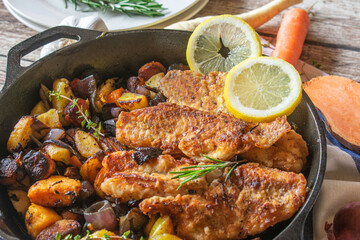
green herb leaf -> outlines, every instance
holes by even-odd
[[[61,240],[61,236],[57,231],[55,238],[55,240]]]
[[[126,231],[122,236],[123,238],[127,239],[131,232],[130,230]]]

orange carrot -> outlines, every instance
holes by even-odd
[[[299,8],[295,8],[288,11],[284,16],[281,23],[279,31],[277,36],[276,47],[272,55],[273,56],[284,60],[290,63],[295,67],[301,54],[303,45],[307,34],[310,22],[309,16],[305,10]]]

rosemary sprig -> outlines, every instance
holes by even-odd
[[[76,107],[79,109],[76,113],[80,116],[77,117],[85,119],[81,122],[81,125],[89,130],[91,129],[95,132],[92,133],[94,137],[99,138],[99,136],[104,136],[103,132],[101,134],[102,126],[100,122],[99,125],[98,125],[89,119],[90,115],[88,111],[86,110],[84,111],[82,106],[81,106],[77,103],[78,99],[72,99],[68,97],[63,95],[56,91],[49,91],[48,93],[49,99],[51,102],[53,96],[60,100],[61,99],[65,99],[72,103],[72,108]]]
[[[155,0],[64,0],[66,9],[68,6],[68,1],[74,4],[76,11],[78,6],[83,5],[87,6],[92,11],[99,9],[103,11],[111,10],[111,11],[125,14],[129,16],[132,14],[135,15],[144,15],[152,17],[161,16],[165,15],[161,12],[167,8],[163,8],[162,5]]]
[[[196,165],[180,168],[185,171],[172,172],[168,172],[171,174],[175,174],[177,176],[172,177],[172,179],[179,179],[184,178],[177,189],[178,190],[186,183],[192,180],[194,180],[202,177],[214,170],[217,169],[222,169],[226,167],[231,167],[225,178],[225,182],[227,181],[229,177],[236,167],[246,162],[246,160],[235,161],[233,162],[226,162],[219,160],[207,156],[203,156],[210,160],[216,163],[212,164],[204,165]]]

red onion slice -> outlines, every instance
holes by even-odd
[[[118,224],[117,221],[115,213],[111,205],[108,200],[105,200],[95,203],[89,207],[84,211],[84,217],[87,223],[91,224],[94,229],[95,230],[108,229],[106,230],[112,231],[116,229]]]
[[[62,139],[65,135],[65,131],[64,129],[54,128],[53,130],[52,128],[44,138],[45,142],[47,140],[58,140]]]

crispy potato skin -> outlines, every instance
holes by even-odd
[[[77,130],[74,137],[76,147],[79,152],[83,157],[88,158],[92,156],[94,154],[102,150],[97,142],[94,137],[90,134],[86,132],[79,130]]]
[[[27,145],[30,140],[30,136],[31,136],[33,131],[32,130],[31,125],[35,122],[35,118],[31,116],[24,116],[18,121],[10,135],[10,136],[7,143],[7,150],[12,153],[13,153],[16,147],[17,147],[19,143],[23,148]]]
[[[26,213],[25,220],[26,227],[29,234],[34,238],[43,230],[54,223],[59,220],[61,220],[61,217],[52,209],[48,208],[32,203]]]
[[[69,234],[74,235],[72,236],[79,234],[81,226],[78,221],[73,220],[69,220],[64,219],[56,221],[54,224],[50,225],[52,226],[47,227],[37,235],[36,240],[46,240],[55,239],[55,238],[58,232],[61,236],[61,239],[65,237]]]
[[[69,84],[68,80],[64,78],[60,78],[62,79],[58,79],[53,82],[53,90],[58,92],[60,94],[69,98],[73,99],[74,95]],[[55,96],[52,97],[52,102],[53,106],[57,111],[59,115],[60,122],[61,122],[63,126],[67,126],[70,124],[67,120],[66,122],[64,114],[65,108],[69,102],[68,100],[63,98],[59,99]]]
[[[81,186],[80,181],[61,176],[51,176],[50,178],[43,180],[38,181],[33,184],[30,188],[28,192],[28,196],[31,202],[42,206],[51,207],[63,207],[72,205],[76,198],[80,190]]]
[[[48,178],[51,175],[55,172],[56,165],[54,161],[52,160],[48,154],[39,151],[37,152],[36,152],[32,150],[23,158],[23,166],[26,171],[30,177],[34,180],[39,180]]]

